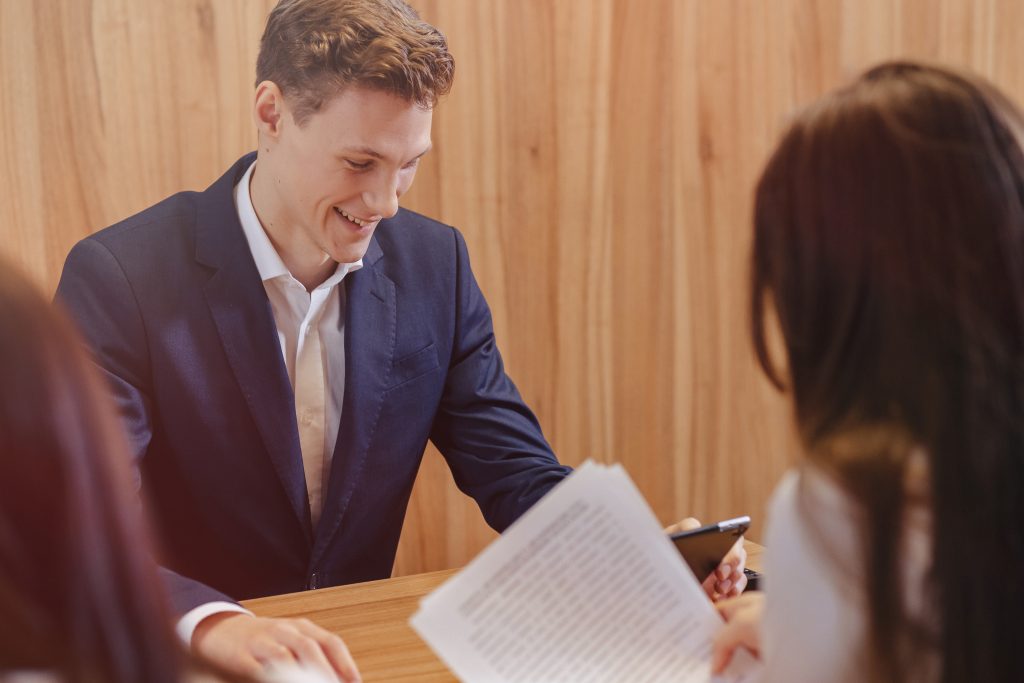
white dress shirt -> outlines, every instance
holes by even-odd
[[[255,161],[235,186],[234,199],[243,231],[270,302],[283,358],[294,393],[297,426],[312,523],[315,530],[319,520],[340,422],[345,382],[344,319],[345,291],[339,285],[347,274],[362,267],[362,260],[338,265],[334,273],[310,292],[288,270],[263,228],[254,210],[249,189]],[[199,606],[187,613],[178,623],[178,634],[189,643],[195,628],[202,619],[221,611],[247,611],[233,603],[215,602]]]

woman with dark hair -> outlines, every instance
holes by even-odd
[[[738,644],[760,653],[767,681],[1024,681],[1023,632],[1019,620],[1024,608],[1024,336],[1024,118],[1003,94],[975,77],[932,66],[892,62],[875,68],[810,107],[791,125],[765,169],[756,192],[751,296],[754,349],[770,380],[790,392],[806,461],[780,483],[770,504],[765,563],[768,591],[721,604],[728,623],[716,643],[715,666],[720,670]]]
[[[0,546],[0,676],[18,670],[41,670],[63,680],[180,682],[186,659],[171,627],[172,618],[167,609],[128,479],[127,454],[110,405],[71,327],[31,285],[8,266],[0,267]]]

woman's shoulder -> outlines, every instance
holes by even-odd
[[[766,663],[771,673],[765,680],[810,681],[858,681],[858,663],[867,643],[867,606],[865,594],[862,509],[834,478],[812,465],[807,464],[785,474],[776,487],[769,502],[763,566],[766,598],[763,632],[766,648]],[[907,505],[903,520],[893,520],[894,528],[900,528],[905,607],[910,615],[921,612],[923,578],[930,562],[930,540],[927,507],[915,502],[912,488],[908,490]]]
[[[804,466],[787,471],[776,486],[769,501],[769,522],[781,519],[789,521],[797,519],[810,512],[829,518],[835,516],[843,521],[857,514],[854,502],[835,479],[823,471],[811,465]]]
[[[775,489],[769,503],[763,566],[766,604],[762,627],[765,646],[766,680],[809,681],[831,680],[836,681],[856,680],[855,654],[865,635],[865,615],[854,575],[850,571],[859,552],[855,507],[842,489],[825,475],[807,468],[786,472]]]

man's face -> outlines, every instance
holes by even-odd
[[[269,216],[260,218],[280,224],[264,226],[287,248],[307,256],[318,252],[341,264],[361,259],[380,220],[394,216],[398,209],[398,198],[408,190],[414,178],[419,160],[430,148],[432,111],[387,93],[354,86],[344,90],[298,127],[285,103],[277,135],[262,138],[257,174],[267,174],[261,187],[269,193]]]

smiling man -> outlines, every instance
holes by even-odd
[[[398,207],[430,145],[433,106],[450,89],[454,65],[444,37],[400,0],[282,0],[269,16],[260,49],[252,113],[258,133],[258,151],[239,160],[205,192],[183,192],[83,240],[69,253],[57,296],[77,320],[120,405],[133,446],[144,501],[159,533],[171,596],[180,615],[179,630],[197,651],[234,670],[254,673],[270,662],[299,660],[353,681],[359,675],[341,640],[305,621],[260,619],[243,611],[233,601],[390,576],[408,499],[428,438],[444,455],[460,488],[477,501],[488,523],[500,532],[569,473],[556,461],[534,417],[503,370],[486,303],[471,272],[465,242],[455,229]]]
[[[444,37],[400,0],[282,0],[271,13],[261,42],[252,110],[259,145],[203,192],[183,192],[83,240],[68,254],[57,297],[76,319],[121,408],[139,472],[142,498],[159,533],[170,596],[181,617],[178,631],[197,651],[229,669],[255,674],[269,663],[299,661],[349,681],[359,676],[341,639],[303,620],[259,619],[237,606],[236,600],[390,577],[407,503],[428,439],[444,454],[459,488],[476,500],[489,525],[501,532],[567,475],[502,366],[487,305],[472,273],[465,244],[458,230],[398,207],[430,146],[433,107],[451,88],[454,65]],[[709,593],[731,595],[743,588],[741,548],[722,567]]]

